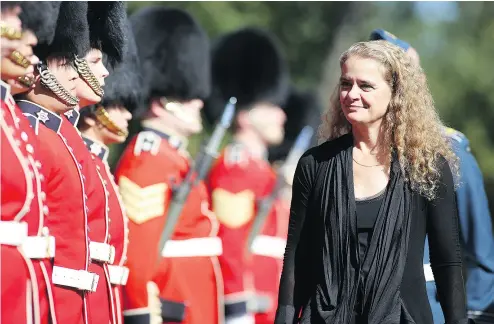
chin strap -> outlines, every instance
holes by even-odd
[[[6,38],[10,40],[20,40],[22,37],[22,31],[14,28],[3,23],[0,23],[0,33],[2,38]],[[27,69],[31,64],[29,60],[22,54],[19,51],[15,50],[10,54],[9,58],[11,61],[20,66]],[[34,84],[35,80],[33,77],[22,76],[17,78],[20,83],[27,87],[31,87]]]
[[[1,24],[0,22],[0,35],[2,38],[6,38],[10,40],[20,40],[22,37],[22,31],[17,29],[2,22]]]
[[[15,50],[9,55],[10,60],[19,66],[20,66],[26,69],[31,65],[30,61],[22,54],[19,51]]]
[[[74,61],[76,68],[77,71],[81,77],[99,97],[103,97],[104,93],[104,91],[99,82],[89,67],[87,62],[84,58],[80,58],[76,56]]]
[[[127,137],[128,135],[128,131],[121,129],[111,118],[107,111],[103,106],[100,106],[96,108],[95,114],[96,118],[98,121],[100,123],[111,132],[119,136],[122,136]]]
[[[35,78],[33,77],[25,76],[22,76],[17,78],[17,80],[23,85],[29,88],[35,83]]]
[[[37,66],[40,76],[41,84],[47,88],[51,91],[60,99],[70,107],[76,106],[79,102],[79,99],[75,96],[71,95],[69,91],[64,88],[58,81],[54,75],[50,72],[46,65],[41,62]]]

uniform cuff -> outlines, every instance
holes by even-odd
[[[149,313],[141,313],[139,314],[124,314],[124,324],[150,324],[151,320],[150,315]]]
[[[230,318],[242,316],[247,314],[247,301],[238,301],[236,302],[231,302],[225,303],[225,316],[226,318]]]
[[[167,300],[160,298],[161,304],[161,308],[163,323],[180,323],[184,320],[185,314],[185,305],[184,303]]]

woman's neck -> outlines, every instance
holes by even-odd
[[[382,134],[380,125],[378,126],[352,126],[352,131],[354,142],[354,146],[360,150],[365,154],[376,155],[381,150],[382,146]]]
[[[381,165],[388,165],[390,162],[390,151],[383,141],[384,137],[380,123],[379,125],[370,127],[366,125],[359,127],[352,127],[352,131],[354,142],[354,149],[358,152],[354,151],[354,158],[356,157],[361,162],[370,161],[372,164],[374,160]]]

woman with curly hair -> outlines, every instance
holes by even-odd
[[[465,295],[455,199],[453,174],[457,172],[456,159],[445,137],[421,68],[412,62],[402,49],[385,41],[373,41],[354,44],[340,57],[341,78],[319,132],[322,144],[307,151],[299,162],[294,178],[288,238],[279,293],[279,303],[275,323],[395,324],[406,323],[433,324],[426,292],[424,270],[422,262],[425,234],[429,235],[432,273],[435,277],[439,297],[447,323],[467,323]]]

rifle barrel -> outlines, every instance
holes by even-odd
[[[160,256],[166,243],[170,238],[173,233],[181,213],[192,188],[198,181],[203,179],[208,173],[213,160],[217,157],[219,148],[223,138],[227,130],[230,126],[235,113],[236,98],[232,97],[227,104],[220,120],[216,126],[210,139],[203,152],[199,152],[194,163],[187,173],[187,174],[179,188],[173,192],[173,197],[169,206],[167,216],[166,223],[160,238],[159,251]]]

